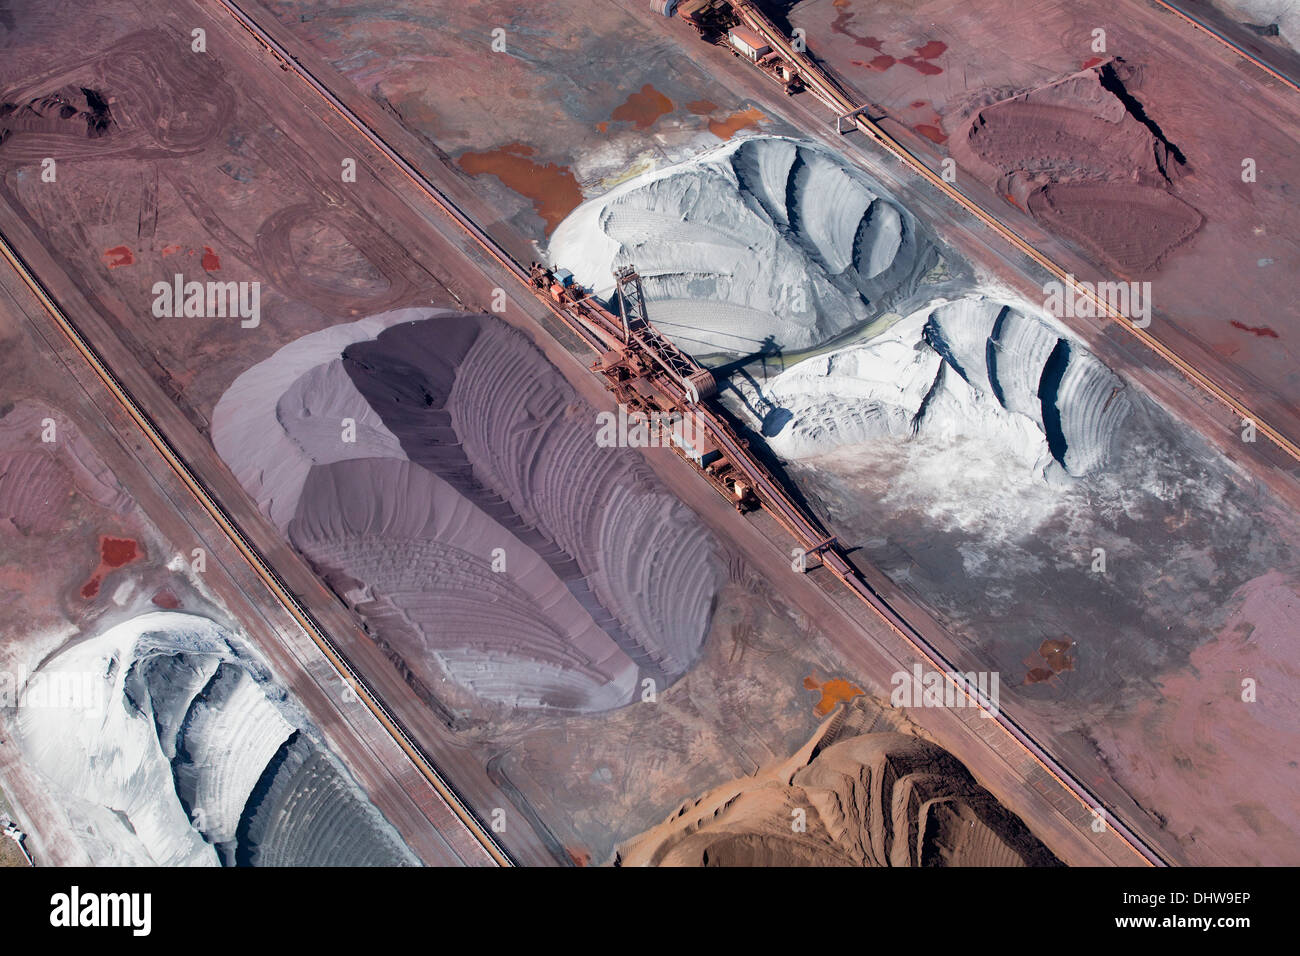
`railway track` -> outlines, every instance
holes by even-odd
[[[20,277],[77,352],[84,359],[202,507],[222,530],[252,569],[306,633],[357,698],[371,712],[493,861],[502,866],[513,866],[513,861],[456,793],[428,756],[292,592],[267,560],[242,531],[106,363],[5,236],[0,233],[0,254]]]
[[[851,121],[855,127],[896,157],[1027,257],[1080,297],[1092,300],[1100,315],[1110,318],[1177,369],[1182,375],[1242,419],[1250,421],[1281,450],[1295,461],[1300,462],[1300,445],[1250,410],[1245,402],[1214,381],[1144,329],[1140,328],[1090,288],[1079,283],[1073,276],[991,213],[946,181],[897,140],[860,112],[864,104],[857,104],[819,67],[797,50],[752,0],[731,0],[732,7],[743,22],[791,64],[796,66],[806,87],[837,114],[837,122]],[[1161,4],[1187,19],[1176,7]],[[1220,37],[1235,50],[1241,50]]]
[[[770,514],[806,551],[820,550],[824,565],[936,671],[944,674],[972,705],[988,713],[1010,738],[1091,814],[1105,809],[1106,824],[1143,862],[1155,866],[1167,865],[1162,856],[1129,828],[1018,725],[973,688],[953,677],[959,671],[865,581],[836,544],[827,545],[826,531],[793,500],[781,484],[751,453],[723,415],[704,404],[695,406],[714,440],[745,474]],[[488,255],[511,274],[598,355],[609,349],[611,337],[621,338],[621,320],[588,300],[569,308],[553,300],[533,284],[530,273],[314,75],[296,57],[231,0],[213,0],[235,18],[266,51],[306,82],[333,110],[406,176],[409,181],[462,229]],[[685,389],[668,375],[660,376],[657,383],[676,403],[690,404]]]

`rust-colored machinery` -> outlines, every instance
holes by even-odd
[[[533,262],[529,271],[530,281],[537,293],[578,318],[589,342],[596,347],[600,357],[591,368],[600,375],[621,406],[621,413],[640,422],[654,423],[655,432],[663,432],[653,444],[666,444],[697,466],[705,477],[741,512],[762,506],[744,467],[718,443],[713,434],[716,425],[701,405],[717,392],[715,376],[679,349],[649,321],[640,275],[631,264],[615,272],[615,300],[619,312],[617,316],[601,307],[575,280],[569,271]]]

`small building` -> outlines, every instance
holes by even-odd
[[[737,52],[751,61],[757,62],[761,57],[771,52],[771,47],[760,39],[758,35],[748,28],[738,26],[730,29],[728,33],[728,41]]]

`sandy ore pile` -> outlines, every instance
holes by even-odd
[[[95,865],[396,865],[416,862],[405,847],[262,666],[211,620],[187,614],[157,611],[133,618],[60,653],[32,675],[18,709],[19,738],[27,760],[52,786],[74,832]]]
[[[1142,71],[1117,58],[1056,83],[978,108],[961,134],[951,138],[952,155],[960,165],[1052,229],[1077,242],[1125,275],[1150,271],[1197,232],[1204,221],[1200,212],[1177,196],[1179,179],[1189,171],[1184,156],[1141,105]]]
[[[922,275],[938,261],[933,247],[918,233],[917,222],[864,174],[820,146],[779,137],[757,137],[725,145],[685,162],[638,177],[579,207],[555,230],[549,250],[551,260],[572,270],[577,280],[604,297],[612,293],[612,271],[633,262],[641,273],[656,324],[685,350],[701,355],[752,352],[768,339],[789,352],[816,346],[877,316],[914,289]]]
[[[763,768],[757,774],[721,785],[698,799],[686,802],[666,821],[620,847],[617,863],[627,866],[1048,866],[1060,864],[1049,850],[972,778],[959,761],[937,746],[907,734],[884,732],[853,733],[841,713],[827,721],[807,744],[785,762]],[[803,830],[796,829],[796,811],[803,811]]]
[[[1083,348],[1054,331],[1046,321],[1006,304],[977,295],[921,309],[869,341],[803,361],[770,380],[762,391],[768,407],[762,429],[774,450],[788,458],[807,458],[879,437],[974,437],[1002,450],[1011,460],[1047,477],[1086,475],[1106,465],[1118,431],[1132,408],[1121,380]]]
[[[700,651],[721,579],[712,538],[694,515],[661,487],[636,450],[603,448],[595,442],[596,416],[525,336],[492,317],[424,309],[393,312],[304,336],[237,378],[213,412],[213,443],[246,489],[339,594],[363,615],[376,639],[429,704],[457,710],[479,706],[588,712],[623,706],[649,678],[662,688],[685,672]]]

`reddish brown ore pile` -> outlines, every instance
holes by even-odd
[[[1189,240],[1204,221],[1198,210],[1177,197],[1179,179],[1189,172],[1183,156],[1141,105],[1142,72],[1115,58],[1055,84],[985,106],[974,113],[962,135],[954,136],[951,151],[960,164],[994,187],[1005,199],[1091,252],[1123,274],[1137,274],[1156,268],[1165,257]]]

